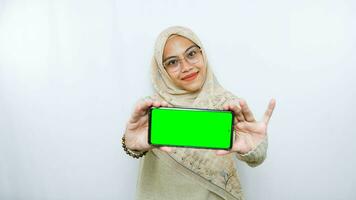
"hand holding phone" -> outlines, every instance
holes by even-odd
[[[148,142],[148,118],[149,110],[152,106],[157,107],[169,107],[168,103],[164,101],[160,102],[158,101],[154,101],[150,99],[145,100],[141,101],[136,105],[134,110],[127,124],[125,134],[126,144],[127,148],[132,150],[143,151],[147,151],[153,148]],[[160,147],[161,150],[170,152],[170,148]]]

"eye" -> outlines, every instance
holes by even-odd
[[[169,60],[166,62],[166,66],[168,67],[171,66],[175,66],[178,62],[178,60],[176,59],[171,59],[173,60]]]
[[[197,54],[196,50],[193,50],[188,53],[188,57],[193,57]]]

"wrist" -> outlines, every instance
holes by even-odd
[[[127,148],[132,151],[139,152],[148,151],[152,149],[153,148],[152,146],[148,144],[147,139],[146,139],[140,135],[136,135],[128,134],[125,133],[123,137],[125,139],[125,143]]]
[[[124,150],[128,155],[137,159],[144,156],[148,151],[148,150],[139,151],[137,150],[132,150],[128,148],[127,147],[126,145],[125,134],[122,138],[122,146]]]
[[[241,155],[248,154],[248,153],[253,151],[265,140],[266,136],[259,138],[255,140],[249,140],[248,142],[248,146],[247,148],[236,151],[237,153]]]

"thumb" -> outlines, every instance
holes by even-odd
[[[227,155],[228,154],[232,152],[225,150],[217,150],[216,153],[216,155],[221,156]]]
[[[160,147],[158,148],[162,151],[168,152],[168,153],[172,152],[172,148],[170,147],[162,146],[164,147]]]

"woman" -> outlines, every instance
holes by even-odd
[[[140,163],[137,193],[137,199],[169,200],[228,199],[244,199],[240,184],[238,173],[235,166],[234,156],[253,167],[262,163],[266,157],[267,143],[267,126],[275,106],[275,100],[271,100],[262,121],[256,121],[247,104],[244,100],[238,98],[228,91],[221,87],[215,78],[207,60],[203,46],[195,34],[189,29],[182,27],[170,27],[162,32],[156,41],[152,66],[152,79],[156,94],[138,103],[127,125],[123,140],[124,149],[128,154],[137,158],[145,155]],[[158,107],[162,106],[187,107],[230,110],[234,112],[235,119],[234,128],[235,136],[233,146],[230,151],[220,150],[216,151],[200,149],[163,147],[155,148],[149,145],[147,141],[148,133],[148,111],[151,106]]]

